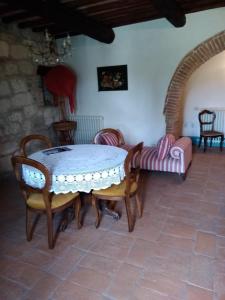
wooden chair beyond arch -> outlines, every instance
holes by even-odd
[[[124,138],[120,130],[115,129],[111,128],[104,128],[97,132],[94,138],[94,144],[106,144],[116,146],[120,146],[124,144],[125,144]]]
[[[224,136],[223,132],[216,131],[214,128],[214,127],[216,116],[215,112],[207,110],[204,110],[199,113],[198,117],[200,125],[200,134],[199,147],[201,146],[202,140],[203,138],[204,144],[204,152],[206,151],[208,142],[208,139],[210,139],[210,146],[212,146],[212,140],[215,138],[220,138],[220,150],[222,151],[223,146]]]
[[[28,156],[27,147],[28,149],[28,144],[29,144],[34,141],[37,141],[41,143],[44,147],[45,148],[52,148],[53,146],[51,140],[46,136],[38,134],[31,134],[26,136],[21,139],[19,146],[21,154],[22,155],[26,157]]]
[[[48,170],[44,165],[37,161],[21,156],[13,156],[11,159],[14,171],[19,184],[20,189],[24,198],[26,207],[26,232],[27,240],[31,241],[35,227],[38,221],[41,214],[46,214],[47,218],[48,240],[48,245],[50,249],[54,249],[56,237],[53,232],[53,220],[55,212],[62,212],[69,207],[74,206],[77,223],[77,227],[81,229],[80,216],[80,209],[81,205],[80,200],[79,193],[56,194],[49,192],[52,183],[51,176]],[[36,169],[43,174],[44,178],[44,183],[42,188],[36,188],[32,187],[25,182],[23,178],[23,166],[32,167]],[[33,223],[30,222],[32,212],[36,213],[36,217]]]
[[[143,146],[143,141],[130,149],[126,157],[124,164],[125,175],[125,179],[121,183],[117,185],[113,185],[107,189],[95,190],[92,191],[92,204],[96,211],[96,227],[98,227],[100,223],[100,213],[98,207],[98,200],[119,201],[124,201],[126,209],[128,224],[128,228],[129,232],[133,231],[134,227],[134,217],[131,212],[131,198],[135,195],[136,205],[139,217],[143,216],[142,215],[142,205],[139,194],[139,188],[140,166],[140,161],[141,153]],[[132,166],[132,162],[135,158],[135,170]]]

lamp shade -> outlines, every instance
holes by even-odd
[[[73,70],[64,65],[58,65],[51,68],[44,77],[44,82],[47,88],[54,96],[55,97],[69,97],[70,111],[74,113],[75,107],[75,96],[76,80],[76,76]]]

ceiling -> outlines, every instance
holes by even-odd
[[[186,14],[199,11],[225,6],[225,1],[219,0],[0,0],[0,17],[3,23],[11,23],[16,22],[21,29],[26,28],[30,28],[35,32],[42,32],[46,27],[57,38],[63,37],[69,33],[73,35],[83,34],[105,43],[111,43],[114,39],[115,35],[113,29],[115,27],[162,18],[166,18],[173,26],[178,27],[186,26]]]

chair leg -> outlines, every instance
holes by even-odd
[[[125,203],[127,216],[128,222],[128,226],[129,232],[132,232],[134,228],[133,220],[132,220],[133,218],[132,217],[130,203],[130,197],[128,196],[126,197],[125,198]]]
[[[198,147],[200,148],[202,141],[202,136],[200,136]]]
[[[63,216],[60,226],[60,231],[65,231],[69,223],[69,208],[66,208],[63,212]]]
[[[204,153],[206,151],[207,147],[207,142],[208,138],[206,137],[204,137]]]
[[[29,208],[27,206],[26,209],[26,233],[27,241],[31,241],[33,236],[33,233],[38,222],[40,218],[40,214],[36,214],[35,218],[32,224],[30,224],[31,222],[30,223],[31,216],[31,212]]]
[[[100,224],[100,213],[98,208],[97,201],[96,197],[92,194],[92,205],[94,208],[96,212],[96,218],[95,227],[98,228]]]
[[[224,136],[221,136],[220,147],[220,151],[224,150],[223,149],[223,146]]]
[[[212,137],[210,140],[210,147],[212,147],[212,143],[213,139]]]
[[[53,249],[54,247],[53,231],[53,217],[52,212],[47,212],[47,219],[48,235],[48,243],[49,249]]]
[[[76,201],[75,206],[75,214],[77,222],[77,228],[80,229],[82,227],[80,219],[80,215],[81,203],[80,197],[77,197],[75,201]]]
[[[117,202],[118,201],[109,201],[108,207],[110,208],[108,209],[115,210]]]
[[[138,216],[139,218],[142,217],[142,205],[140,197],[138,193],[135,195],[136,204],[138,213]]]
[[[27,241],[31,241],[32,239],[32,232],[30,226],[30,211],[28,207],[26,207],[26,233]]]

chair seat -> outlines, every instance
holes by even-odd
[[[52,209],[54,209],[64,205],[69,202],[73,199],[77,197],[79,195],[78,191],[77,193],[58,194],[54,194],[53,198],[52,196]],[[45,205],[43,197],[44,196],[40,193],[33,193],[28,197],[27,201],[27,205],[31,208],[35,209],[39,209],[43,210],[46,208]]]
[[[96,196],[99,195],[104,196],[121,197],[125,197],[125,191],[126,187],[125,180],[123,180],[120,184],[116,185],[115,184],[106,189],[97,190],[93,190],[92,194]],[[130,192],[131,193],[132,193],[136,192],[137,188],[137,184],[138,183],[134,182],[131,187]]]
[[[202,133],[201,131],[201,136],[212,137],[216,137],[225,135],[221,132],[217,131],[203,131]]]

